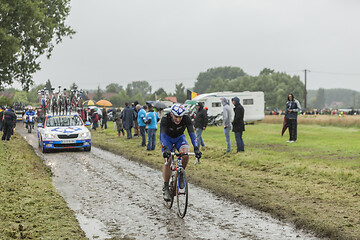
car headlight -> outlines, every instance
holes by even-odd
[[[85,138],[90,137],[90,132],[82,132],[84,133],[80,133],[80,137]]]
[[[47,139],[55,139],[56,138],[56,134],[44,134],[44,138]]]

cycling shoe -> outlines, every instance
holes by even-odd
[[[171,195],[169,188],[163,188],[163,196],[164,200],[168,202],[171,201],[172,198]]]

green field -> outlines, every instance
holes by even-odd
[[[298,125],[298,141],[292,144],[286,143],[288,135],[281,137],[282,124],[256,124],[247,126],[244,135],[245,153],[236,153],[235,141],[232,133],[232,154],[225,154],[226,145],[222,127],[210,127],[202,134],[207,148],[202,150],[203,154],[200,165],[195,167],[191,163],[186,171],[190,181],[211,190],[216,194],[225,196],[230,199],[241,202],[247,205],[270,213],[277,217],[295,223],[297,227],[302,227],[312,230],[320,236],[325,236],[334,239],[360,239],[360,181],[359,140],[360,130],[356,128],[345,128],[328,126],[308,125]],[[156,150],[149,152],[139,146],[141,142],[139,138],[128,140],[123,137],[119,138],[113,128],[113,123],[109,123],[109,129],[105,130],[92,131],[93,144],[116,153],[124,155],[131,159],[140,161],[158,169],[162,167],[162,161],[158,137]]]
[[[52,185],[50,170],[45,166],[40,158],[36,155],[34,151],[21,136],[16,135],[9,141],[0,141],[0,239],[87,239],[84,233],[81,229],[73,213],[67,206],[63,198],[57,193]]]

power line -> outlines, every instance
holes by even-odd
[[[348,73],[332,72],[316,71],[312,70],[311,73],[324,74],[333,75],[337,75],[354,76],[360,76],[360,74],[358,73]],[[288,73],[299,72],[304,72],[303,68],[302,70],[287,70],[289,71],[285,70],[284,72]]]
[[[310,71],[313,73],[327,74],[332,75],[338,75],[353,76],[360,76],[360,74],[354,73],[356,74],[352,73],[346,73],[330,72],[314,71]]]

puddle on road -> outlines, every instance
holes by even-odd
[[[53,182],[55,187],[68,203],[69,207],[73,209],[82,228],[90,239],[101,239],[126,237],[132,237],[136,239],[277,239],[317,239],[312,235],[296,229],[291,225],[274,219],[269,215],[220,198],[205,190],[190,184],[189,189],[189,203],[187,215],[183,220],[176,216],[176,204],[170,210],[165,207],[162,198],[162,177],[160,172],[135,162],[129,161],[121,157],[93,147],[90,153],[79,151],[70,151],[47,154],[38,153],[52,169],[54,175]],[[34,137],[27,136],[27,140],[34,146],[37,142]]]

